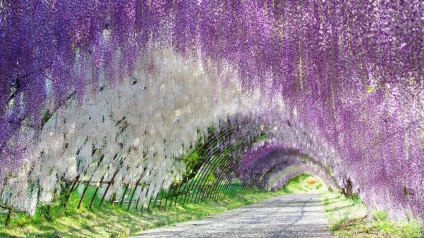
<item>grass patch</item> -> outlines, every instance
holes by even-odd
[[[330,224],[330,231],[331,229],[335,237],[384,237],[390,237],[413,238],[423,237],[423,235],[420,231],[419,223],[415,220],[400,222],[389,221],[386,211],[374,211],[372,219],[367,219],[367,212],[364,205],[357,196],[352,199],[349,199],[337,192],[326,192],[321,195],[323,202],[325,212]]]
[[[289,181],[282,189],[275,192],[269,192],[261,190],[248,189],[243,192],[239,192],[234,195],[226,195],[222,194],[217,201],[210,200],[205,202],[184,204],[164,210],[154,209],[148,212],[145,209],[142,213],[133,209],[127,211],[126,206],[122,207],[105,202],[100,208],[98,205],[99,201],[95,200],[93,209],[88,209],[87,206],[91,201],[89,195],[84,201],[81,209],[76,209],[80,198],[78,194],[74,193],[70,198],[66,213],[59,205],[48,207],[42,207],[38,208],[36,214],[32,217],[22,213],[18,213],[13,215],[9,226],[0,225],[0,237],[123,237],[136,234],[148,229],[164,226],[168,226],[179,222],[198,219],[206,216],[215,214],[247,205],[256,203],[268,198],[293,193],[316,192],[322,190],[322,183],[318,180],[315,181],[311,176],[305,175],[301,175]],[[2,215],[0,218],[2,222],[4,218]],[[94,191],[87,191],[88,194]],[[49,210],[48,214],[45,210]]]

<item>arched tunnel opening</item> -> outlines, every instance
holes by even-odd
[[[117,182],[116,177],[124,168],[121,161],[112,173],[102,175],[99,181],[83,179],[83,175],[78,175],[75,180],[63,180],[60,195],[54,192],[54,196],[61,196],[61,203],[66,211],[71,195],[78,196],[78,203],[73,202],[72,205],[80,209],[83,204],[89,204],[89,208],[95,206],[100,207],[106,202],[142,212],[154,209],[166,209],[172,206],[201,202],[211,199],[217,199],[220,194],[227,194],[234,195],[248,188],[272,191],[280,189],[291,179],[297,176],[307,174],[318,177],[331,190],[339,189],[340,186],[333,172],[329,167],[303,153],[298,149],[294,149],[275,142],[268,142],[266,130],[262,129],[250,130],[257,127],[260,120],[252,123],[249,118],[232,120],[228,118],[219,122],[216,127],[209,127],[206,134],[200,138],[194,146],[190,147],[189,152],[176,160],[185,164],[185,172],[166,186],[162,183],[155,186],[143,181],[149,168],[142,168],[140,176],[137,180]],[[101,163],[105,155],[101,155],[98,163]],[[97,152],[92,150],[93,155]]]

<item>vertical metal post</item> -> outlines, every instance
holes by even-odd
[[[99,206],[103,206],[102,205],[105,198],[109,188],[110,188],[111,184],[114,183],[114,179],[117,174],[119,170],[119,167],[115,172],[108,184],[106,189],[103,195]]]
[[[140,197],[139,195],[136,203],[135,211],[136,210],[137,211],[138,210],[139,200],[140,202]]]
[[[97,187],[94,193],[91,201],[90,204],[89,208],[92,208],[92,206],[96,196],[99,189],[99,187]],[[103,178],[104,180],[104,175],[103,175],[100,181],[100,186],[102,186]]]
[[[153,197],[151,195],[150,198],[148,205],[147,210],[149,213],[151,211],[150,207],[151,203]]]
[[[137,189],[141,178],[136,182],[136,183],[135,187],[129,201],[127,210],[129,210],[133,199],[135,193]]]
[[[7,215],[5,223],[5,227],[7,227],[10,221],[12,213],[12,209],[9,209],[8,215]]]
[[[116,199],[116,192],[114,192],[111,197],[110,200],[110,204],[113,205],[114,205],[114,203]]]
[[[169,189],[167,193],[167,195],[165,199],[164,210],[166,210],[169,197],[171,194],[171,200],[175,190],[175,186],[176,185],[172,184]]]
[[[123,202],[125,198],[125,196],[129,186],[129,182],[125,187],[124,192],[122,195],[119,205],[122,206]]]
[[[143,202],[140,212],[142,213],[144,208],[144,204]],[[147,189],[146,194],[147,195],[150,189],[150,185]],[[149,206],[150,206],[151,198],[150,196]]]
[[[84,189],[79,202],[78,205],[77,209],[81,209],[80,208],[82,204],[82,200],[83,202],[84,197],[89,186],[89,181],[87,181],[86,187]]]
[[[162,189],[161,191],[162,191],[159,204],[158,208],[161,209],[161,205],[163,200],[163,195],[164,197],[165,190]]]
[[[80,176],[79,174],[76,178],[76,179],[71,187],[71,188],[68,193],[66,199],[64,206],[64,210],[66,210],[67,204],[69,200],[70,196],[73,191],[74,187],[78,182],[80,177]]]

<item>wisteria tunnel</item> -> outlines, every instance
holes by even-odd
[[[347,194],[357,193],[369,208],[386,209],[393,218],[424,217],[424,2],[420,0],[399,1],[321,0],[114,0],[0,0],[0,205],[5,209],[33,214],[38,206],[50,203],[60,195],[65,210],[72,192],[79,193],[79,207],[84,199],[90,200],[89,206],[112,202],[140,211],[215,198],[219,193],[236,193],[248,187],[257,187],[267,190],[278,190],[293,176],[303,173],[315,174],[333,189],[341,189]],[[95,188],[94,193],[87,194],[88,188]]]

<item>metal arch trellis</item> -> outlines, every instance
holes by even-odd
[[[209,163],[210,169],[203,175],[203,179],[199,179],[199,187],[206,187],[207,179],[210,174],[216,170],[217,166],[224,167],[220,174],[215,180],[215,185],[212,185],[201,194],[197,192],[197,196],[193,199],[195,203],[201,199],[202,201],[210,196],[210,190],[213,189],[217,190],[217,186],[221,185],[223,181],[229,181],[228,174],[229,176],[229,171],[232,171],[233,167],[230,166],[232,161],[236,161],[241,162],[235,157],[242,154],[246,149],[251,147],[253,143],[255,143],[257,138],[253,138],[252,140],[248,141],[242,141],[239,146],[238,153],[230,158],[222,153],[220,155],[221,159],[216,159],[216,163]],[[230,185],[228,182],[227,187]]]
[[[223,157],[222,164],[220,164],[223,168],[221,172],[216,176],[215,185],[210,186],[209,190],[205,192],[202,196],[199,193],[195,201],[196,203],[200,199],[203,201],[207,198],[212,194],[214,190],[219,192],[219,187],[221,186],[223,181],[229,181],[229,171],[234,171],[232,170],[236,168],[230,164],[234,161],[236,161],[236,163],[240,163],[241,160],[237,160],[236,155],[233,156],[229,158],[224,155]],[[244,151],[246,148],[251,146],[254,142],[242,142],[240,151]],[[209,175],[204,176],[205,177]]]
[[[188,175],[179,183],[174,183],[167,189],[162,189],[155,197],[151,196],[149,200],[141,203],[141,208],[139,211],[140,203],[141,193],[148,184],[140,182],[146,171],[146,167],[135,183],[130,183],[122,182],[123,191],[119,194],[113,193],[109,199],[110,203],[121,207],[126,206],[126,210],[133,208],[137,211],[143,212],[145,209],[149,211],[154,208],[161,209],[166,209],[178,204],[182,205],[189,202],[197,203],[205,201],[208,199],[218,199],[219,194],[232,194],[244,190],[240,183],[232,184],[238,178],[233,171],[239,166],[241,161],[240,157],[256,142],[260,136],[252,137],[243,137],[241,141],[236,145],[230,145],[223,148],[219,147],[227,141],[231,139],[231,135],[240,128],[240,124],[236,124],[216,134],[211,130],[204,143],[194,149],[203,157],[201,162],[193,167],[193,171]],[[81,177],[83,173],[81,173],[73,180],[67,180],[62,177],[59,181],[60,184],[66,184],[67,188],[64,192],[61,205],[65,211],[69,207],[69,203],[72,195],[80,186],[84,186],[76,203],[76,208],[79,209],[86,204],[82,201],[88,201],[86,206],[91,209],[95,206],[102,207],[106,199],[106,195],[109,189],[115,182],[115,177],[122,167],[124,158],[118,158],[116,153],[112,160],[120,164],[108,180],[105,173],[99,181],[90,181],[90,178],[82,181]],[[8,214],[4,224],[7,225],[12,217],[13,209],[7,206],[1,208],[8,209]],[[105,155],[101,155],[96,169],[100,167],[102,161]],[[101,186],[106,186],[101,195],[99,194]],[[207,179],[215,173],[213,181]],[[90,197],[88,192],[90,188],[93,190]],[[140,194],[136,195],[137,189],[141,189]],[[229,151],[233,152],[231,155],[225,154]],[[96,150],[93,150],[93,156]]]

